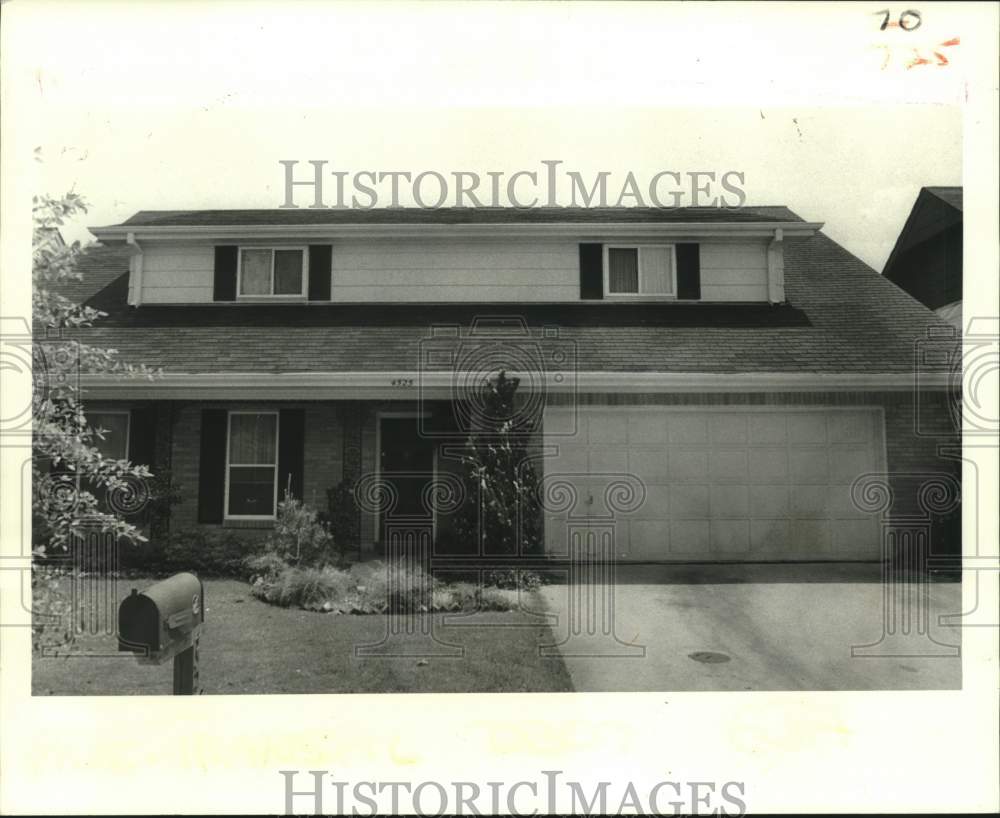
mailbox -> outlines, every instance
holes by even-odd
[[[179,573],[150,587],[141,593],[135,589],[121,603],[118,614],[119,651],[134,652],[141,663],[159,664],[190,649],[193,654],[204,620],[204,594],[202,581],[192,573]]]

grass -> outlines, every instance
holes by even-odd
[[[540,656],[538,646],[556,641],[544,620],[527,612],[484,612],[467,617],[421,614],[395,619],[385,615],[322,615],[296,608],[280,608],[253,598],[245,582],[205,579],[206,621],[200,645],[200,682],[206,694],[413,692],[553,692],[573,690],[561,658]],[[170,695],[172,682],[172,665],[144,666],[127,654],[117,655],[114,636],[80,638],[79,650],[113,655],[35,656],[31,685],[34,695]],[[433,622],[436,639],[464,648],[462,656],[355,656],[355,646],[376,644],[384,638],[393,622],[408,624],[419,632],[422,626]],[[418,643],[439,651],[444,648],[428,640],[399,637],[389,643],[411,648]],[[128,578],[118,584],[119,599],[127,595],[133,586],[142,589],[152,582]],[[533,611],[543,611],[543,604],[534,593],[524,599]]]

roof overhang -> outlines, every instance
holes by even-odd
[[[823,227],[823,222],[781,221],[755,222],[690,222],[630,223],[626,222],[521,224],[515,223],[489,224],[327,224],[158,226],[118,225],[89,227],[90,232],[99,240],[107,242],[124,241],[131,235],[134,240],[157,240],[213,242],[221,240],[276,238],[407,238],[584,237],[723,237],[766,238],[775,236],[775,230],[781,230],[784,236],[810,236]]]
[[[406,400],[461,397],[470,382],[463,374],[450,372],[383,371],[379,372],[304,373],[168,373],[151,380],[107,375],[82,375],[81,387],[89,399],[124,400],[133,399],[258,400],[387,399]],[[545,393],[632,393],[688,393],[861,392],[946,391],[961,388],[954,375],[944,373],[848,373],[739,373],[545,372]],[[520,377],[537,388],[538,373],[508,373],[513,377]]]

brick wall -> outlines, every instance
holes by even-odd
[[[336,485],[343,477],[343,428],[334,403],[312,403],[305,405],[304,477],[303,484],[304,502],[318,509],[325,510],[327,506],[326,490]]]
[[[336,411],[336,404],[329,402],[274,404],[239,402],[227,403],[178,403],[173,412],[172,450],[171,455],[173,480],[180,488],[182,502],[174,506],[170,528],[175,531],[198,525],[198,493],[201,413],[203,409],[216,408],[245,411],[273,411],[278,408],[303,408],[305,412],[304,475],[304,501],[320,510],[326,510],[326,490],[341,480],[343,468],[343,447],[341,423]],[[253,522],[227,525],[266,533],[267,525]],[[205,526],[216,529],[221,526]]]

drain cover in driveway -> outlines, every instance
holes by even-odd
[[[689,658],[698,662],[710,664],[718,663],[722,663],[730,661],[731,657],[722,653],[707,651],[700,651],[689,654]]]

